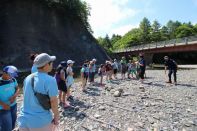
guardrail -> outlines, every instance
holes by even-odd
[[[170,40],[157,42],[146,44],[134,46],[128,48],[115,50],[114,53],[128,52],[133,51],[137,51],[149,49],[158,48],[168,47],[180,45],[193,44],[194,41],[197,41],[197,36],[190,36],[188,37],[173,39]]]

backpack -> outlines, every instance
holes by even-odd
[[[62,66],[59,66],[56,70],[55,76],[54,76],[56,80],[57,84],[61,81],[60,74],[60,73],[63,68]],[[67,77],[67,72],[65,72],[65,80]]]

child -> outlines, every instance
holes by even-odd
[[[134,73],[137,79],[137,72],[136,74],[137,71],[135,61],[133,60],[131,64],[130,75],[131,73],[132,78],[134,78],[133,75]]]
[[[62,61],[58,66],[56,70],[55,76],[58,87],[59,93],[59,101],[60,105],[64,105],[62,106],[67,107],[67,103],[69,102],[66,102],[66,95],[67,91],[66,82],[66,76],[67,76],[65,72],[66,65],[67,65],[65,61]]]
[[[103,77],[105,72],[105,66],[102,64],[101,63],[99,70],[98,69],[98,74],[100,77],[100,85],[103,86],[103,82],[102,84],[103,81]]]
[[[73,75],[74,75],[72,67],[75,62],[71,60],[68,60],[67,63],[68,66],[66,70],[67,76],[66,82],[67,90],[67,99],[72,99],[72,98],[70,94],[71,86],[73,85],[74,81]]]
[[[113,69],[110,61],[106,61],[105,70],[106,68],[106,80],[108,83],[111,82],[112,78],[112,73]]]
[[[90,85],[93,85],[94,79],[94,72],[95,74],[94,69],[94,62],[92,61],[90,61],[89,68],[89,79]]]
[[[127,71],[128,76],[128,79],[131,79],[130,75],[131,73],[131,65],[132,63],[130,59],[129,62],[127,65],[128,73]]]
[[[89,69],[88,64],[89,66],[89,62],[90,61],[86,60],[83,65],[81,69],[81,75],[82,87],[82,91],[85,91],[85,89],[87,82],[89,73]]]
[[[15,128],[15,124],[17,116],[17,110],[16,97],[18,96],[19,92],[20,91],[16,80],[14,77],[17,77],[17,68],[13,66],[5,66],[7,67],[3,68],[3,73],[1,77],[0,78],[0,130],[3,131],[10,131],[14,129]]]

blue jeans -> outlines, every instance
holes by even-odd
[[[17,104],[13,105],[15,106],[12,106],[10,110],[0,110],[0,131],[11,131],[15,128],[15,124],[17,116]]]

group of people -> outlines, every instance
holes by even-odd
[[[73,64],[75,63],[73,60],[63,61],[56,68],[54,76],[49,75],[53,68],[53,63],[56,59],[56,56],[51,56],[46,53],[42,53],[30,56],[33,63],[31,74],[26,77],[23,84],[23,101],[18,118],[19,131],[52,131],[54,126],[54,125],[58,125],[59,117],[58,104],[65,108],[70,107],[70,100],[73,99],[71,93],[72,85],[74,84],[73,71]],[[140,59],[138,61],[130,60],[127,64],[127,60],[123,56],[119,63],[116,59],[110,61],[106,61],[105,64],[101,64],[97,71],[96,59],[89,60],[85,60],[81,68],[81,87],[82,91],[86,91],[87,87],[87,83],[94,85],[95,83],[95,76],[98,72],[98,76],[100,76],[100,80],[99,85],[104,86],[103,81],[103,77],[106,76],[106,82],[110,82],[114,79],[118,79],[117,76],[117,72],[120,71],[121,73],[121,79],[125,79],[126,72],[129,79],[134,78],[139,79],[143,82],[146,67],[146,63],[144,59],[144,54],[139,54]],[[3,73],[0,79],[0,131],[10,131],[14,129],[17,117],[17,104],[16,99],[20,92],[20,88],[18,86],[16,78],[17,76],[17,68],[14,66],[7,66],[3,68]],[[177,65],[175,61],[166,56],[164,56],[165,64],[169,69],[169,79],[168,83],[172,83],[171,78],[172,72],[174,75],[174,79],[176,83],[176,77]]]

